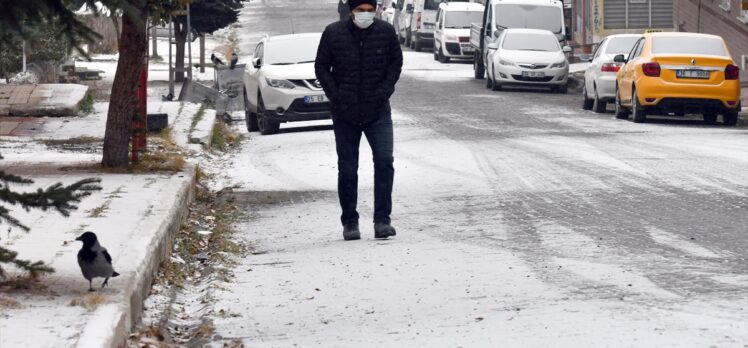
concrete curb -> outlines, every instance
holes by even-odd
[[[189,142],[195,144],[201,144],[207,148],[210,148],[212,144],[212,136],[213,128],[215,124],[217,119],[216,115],[216,111],[211,109],[204,109],[204,113],[202,119],[197,123],[195,127],[192,131],[189,136]]]
[[[158,271],[160,263],[171,255],[173,242],[187,216],[189,205],[194,200],[196,181],[196,167],[191,165],[183,171],[184,179],[181,183],[176,196],[162,197],[159,202],[165,206],[169,206],[167,217],[161,221],[154,232],[149,234],[151,238],[145,251],[146,257],[131,261],[138,262],[132,279],[122,293],[123,303],[117,306],[105,306],[96,310],[87,323],[78,338],[76,347],[94,348],[109,347],[124,347],[133,326],[138,324],[142,320],[143,304],[145,299],[148,295],[154,278]]]

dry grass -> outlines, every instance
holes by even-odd
[[[134,173],[163,172],[165,171],[170,172],[179,172],[183,170],[186,163],[185,159],[181,153],[177,153],[162,151],[160,151],[142,154],[139,163],[130,167]]]
[[[85,145],[96,143],[103,142],[102,138],[93,137],[85,136],[76,137],[65,139],[52,139],[44,140],[43,142],[47,147],[56,146],[62,146]]]
[[[97,218],[102,217],[109,207],[110,201],[105,201],[103,204],[97,207],[90,210],[89,213],[89,217],[92,218]]]
[[[221,122],[217,122],[213,127],[211,136],[212,136],[211,146],[215,149],[222,151],[227,151],[229,147],[234,145],[239,139],[239,136],[234,132],[225,123]]]
[[[0,309],[15,309],[20,308],[22,307],[20,303],[19,302],[9,298],[0,297]]]
[[[95,292],[94,293],[90,293],[81,298],[73,298],[68,305],[73,306],[81,306],[85,308],[89,312],[93,311],[99,307],[99,306],[108,302],[108,298],[105,296]]]

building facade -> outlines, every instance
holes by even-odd
[[[719,35],[725,39],[733,59],[742,69],[741,80],[748,81],[748,48],[748,1],[744,0],[675,0],[676,5],[674,15],[677,28],[680,31],[705,33]]]
[[[725,39],[734,60],[745,72],[748,67],[748,0],[571,0],[572,10],[571,30],[572,34],[572,41],[578,52],[589,53],[605,36],[622,33],[642,33],[654,31],[674,31],[706,33],[720,35]],[[741,80],[748,81],[748,73],[741,73]]]

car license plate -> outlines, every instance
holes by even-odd
[[[316,95],[312,96],[305,96],[304,99],[304,103],[307,104],[323,103],[328,102],[326,95]]]
[[[465,53],[472,53],[474,52],[474,48],[470,45],[462,45],[462,51]]]
[[[540,78],[545,77],[545,73],[544,72],[532,71],[523,71],[522,74],[523,77],[536,78]]]
[[[704,70],[689,69],[687,70],[676,70],[676,77],[679,78],[704,79],[709,79],[710,75],[710,71]]]

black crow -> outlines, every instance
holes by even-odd
[[[230,63],[230,69],[234,69],[238,61],[238,55],[237,57],[236,53],[232,53],[232,57]]]
[[[92,287],[92,278],[105,278],[101,287],[103,288],[108,285],[108,279],[111,277],[116,277],[120,275],[114,271],[112,264],[112,259],[106,249],[99,244],[97,237],[93,232],[87,231],[77,238],[76,241],[80,241],[84,243],[77,256],[78,262],[83,275],[89,282],[89,291],[95,291]]]
[[[211,55],[211,60],[214,64],[216,66],[221,65],[225,65],[225,63],[213,53]]]

